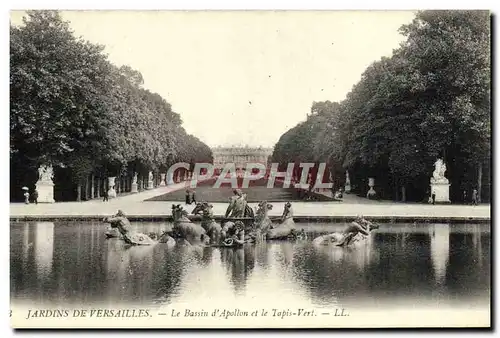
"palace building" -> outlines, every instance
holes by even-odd
[[[269,159],[273,152],[273,148],[255,147],[216,147],[212,148],[214,168],[219,169],[223,169],[226,163],[234,163],[236,168],[240,170],[245,168],[247,163],[259,163],[263,164],[267,167],[269,163]]]

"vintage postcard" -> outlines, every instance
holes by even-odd
[[[490,11],[77,11],[27,10],[10,12],[10,319],[12,328],[408,328],[491,327],[491,52]]]

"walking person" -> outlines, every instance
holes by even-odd
[[[436,195],[434,191],[432,194],[432,204],[435,205]]]
[[[108,192],[105,188],[104,190],[103,197],[103,202],[109,201],[108,198],[109,197]]]
[[[25,202],[25,204],[30,204],[29,199],[30,195],[28,191],[26,190],[24,194]]]
[[[474,205],[478,205],[478,194],[477,189],[474,189],[472,193],[472,204]]]
[[[38,202],[38,191],[35,189],[33,192],[32,197],[33,201],[37,206]]]

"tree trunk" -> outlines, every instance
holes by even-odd
[[[402,202],[406,202],[406,187],[404,185],[401,187],[402,201]]]
[[[100,177],[97,177],[97,196],[95,197],[100,198],[101,182]]]
[[[399,184],[398,179],[396,179],[392,182],[395,182],[395,184],[393,184],[394,193],[395,197],[395,201],[399,202]]]
[[[95,175],[91,174],[91,194],[90,199],[92,199],[96,196],[94,196],[95,192],[95,187],[94,176]]]
[[[79,203],[81,200],[81,195],[82,187],[81,182],[78,182],[77,187],[77,199],[76,199]]]
[[[482,183],[482,162],[479,162],[478,167],[478,174],[477,189],[477,193],[478,203],[482,202],[481,201]]]
[[[84,195],[84,200],[88,200],[89,198],[88,199],[89,193],[89,176],[87,175],[86,177]]]

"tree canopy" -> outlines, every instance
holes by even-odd
[[[420,11],[410,24],[402,26],[400,32],[407,38],[390,57],[384,57],[370,65],[345,99],[335,106],[335,114],[328,115],[321,122],[314,116],[285,133],[276,146],[275,157],[280,159],[284,158],[313,156],[324,159],[329,158],[360,177],[376,177],[386,197],[397,197],[397,189],[401,186],[411,185],[414,199],[421,199],[428,188],[434,162],[438,158],[444,158],[448,168],[448,176],[452,184],[452,195],[461,197],[461,189],[479,188],[483,185],[488,186],[490,181],[481,181],[483,165],[489,167],[491,135],[490,106],[490,13],[483,11]],[[323,111],[331,102],[313,103],[313,111]],[[317,151],[310,151],[316,145]]]
[[[76,183],[90,174],[100,172],[105,175],[115,175],[127,168],[136,171],[156,170],[172,164],[176,161],[212,161],[211,149],[198,139],[185,131],[179,114],[173,111],[171,105],[158,94],[143,88],[144,79],[140,73],[128,66],[115,66],[108,59],[103,47],[76,36],[57,11],[28,11],[21,26],[10,26],[10,117],[10,150],[12,162],[35,169],[40,165],[45,164],[69,168]]]

